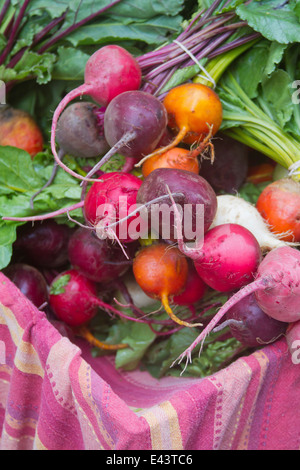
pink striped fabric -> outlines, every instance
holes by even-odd
[[[113,357],[92,358],[85,341],[71,342],[59,326],[51,324],[20,292],[11,282],[0,273],[0,449],[6,450],[295,450],[300,448],[300,366],[292,363],[285,338],[247,357],[241,358],[222,371],[204,379],[168,378],[157,380],[140,371],[124,373],[115,369]]]

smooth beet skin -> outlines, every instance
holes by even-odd
[[[223,193],[230,194],[236,194],[246,179],[248,171],[248,160],[249,148],[245,145],[225,135],[217,135],[213,141],[215,156],[213,163],[210,159],[202,159],[200,167],[200,175],[204,177],[211,185],[217,194]]]
[[[41,307],[45,302],[48,302],[48,293],[47,284],[45,279],[41,273],[34,267],[23,263],[15,263],[17,264],[12,264],[4,270],[4,273],[20,290],[37,308]]]
[[[79,326],[89,321],[97,314],[98,306],[96,299],[97,293],[96,284],[74,269],[70,269],[62,273],[54,279],[50,287],[49,302],[55,316],[60,320],[72,327]]]
[[[136,201],[137,193],[142,183],[138,177],[129,173],[117,172],[112,172],[101,175],[101,181],[93,183],[85,198],[84,205],[84,211],[86,219],[92,226],[96,226],[101,222],[108,221],[106,223],[115,222],[129,215],[130,212],[136,208]],[[130,236],[128,231],[130,227],[131,222],[140,216],[134,215],[128,220],[113,227],[115,233],[122,243],[129,243],[136,240]],[[98,228],[98,234],[101,234]]]
[[[124,263],[126,260],[124,254],[118,245],[108,240],[102,240],[96,237],[94,233],[84,228],[80,228],[71,236],[68,247],[68,255],[70,263],[73,267],[90,279],[98,283],[104,283],[115,279],[123,275],[129,269],[129,264]]]
[[[131,139],[118,149],[118,152],[127,157],[140,158],[153,151],[157,146],[165,134],[167,125],[167,113],[165,108],[159,99],[148,93],[137,90],[123,93],[114,98],[107,107],[104,117],[104,129],[105,137],[110,146],[112,147],[121,142],[128,133],[135,133]]]
[[[109,146],[105,139],[103,127],[101,129],[97,116],[98,106],[89,102],[78,102],[68,106],[60,116],[57,127],[57,141],[61,149],[67,154],[80,158],[89,158],[98,157],[104,154],[109,148]]]
[[[14,249],[24,257],[29,263],[39,267],[52,268],[56,268],[64,265],[68,260],[67,250],[69,239],[73,231],[68,225],[60,224],[51,219],[49,219],[42,222],[38,222],[33,226],[29,223],[21,227],[18,233],[17,240],[14,245]]]
[[[235,320],[229,326],[233,336],[245,346],[252,347],[258,347],[272,342],[285,333],[288,324],[274,319],[265,314],[261,309],[258,304],[254,293],[241,300],[228,311],[226,315],[226,320]]]
[[[260,264],[257,274],[257,282],[261,283],[262,287],[255,293],[258,304],[266,314],[277,320],[290,323],[300,320],[300,250],[288,246],[283,246],[270,251]]]
[[[44,138],[40,128],[31,115],[24,111],[7,106],[1,106],[0,111],[0,146],[12,146],[23,150],[29,153],[32,159],[37,153],[42,152],[44,145]]]
[[[85,85],[90,88],[89,93],[96,102],[105,106],[115,97],[120,94],[130,90],[139,90],[142,76],[140,66],[134,57],[125,49],[117,45],[109,45],[101,48],[92,55],[87,62],[85,69]]]
[[[207,291],[208,286],[204,282],[200,277],[196,270],[192,261],[188,259],[188,274],[187,279],[184,290],[180,294],[173,296],[172,303],[179,305],[184,305],[189,306],[193,305],[201,300],[204,296]]]
[[[199,251],[199,258],[194,260],[197,272],[206,284],[217,291],[224,292],[229,292],[233,290],[238,289],[252,281],[257,271],[262,256],[260,246],[251,232],[247,229],[237,224],[224,224],[215,227],[209,230],[204,237],[203,247]]]

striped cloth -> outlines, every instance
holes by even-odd
[[[277,450],[295,450],[300,448],[300,365],[293,365],[285,338],[247,357],[241,358],[225,369],[204,379],[170,378],[154,379],[145,372],[138,371],[123,373],[114,368],[113,357],[92,358],[87,344],[83,341],[71,342],[60,327],[52,324],[21,293],[10,281],[0,274],[0,449],[5,450]]]

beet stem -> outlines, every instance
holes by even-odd
[[[274,285],[274,281],[270,278],[268,280],[259,278],[241,289],[231,297],[229,299],[220,309],[192,344],[172,363],[171,367],[173,367],[176,362],[181,363],[184,358],[186,358],[186,365],[181,374],[183,374],[186,368],[188,363],[192,361],[191,357],[193,349],[197,347],[200,343],[201,345],[199,356],[201,352],[204,342],[206,338],[227,312],[238,302],[247,296],[258,290],[265,289]]]
[[[14,55],[6,67],[9,68],[14,68],[16,65],[21,59],[26,51],[35,46],[54,28],[65,19],[66,13],[65,13],[60,17],[58,18],[53,20],[41,31],[35,36],[32,42],[31,46],[24,47]],[[0,23],[1,25],[1,20]]]
[[[136,132],[134,131],[127,131],[123,136],[101,159],[90,171],[87,175],[85,179],[85,180],[92,177],[101,167],[109,161],[112,156],[116,153],[125,145],[126,145],[132,141],[136,136]]]
[[[1,11],[0,16],[0,24],[1,24],[3,20],[10,5],[11,1],[12,0],[6,0]]]
[[[25,0],[22,6],[14,24],[7,44],[3,52],[0,57],[0,65],[2,65],[6,59],[12,48],[19,31],[19,27],[20,25],[27,7],[31,0]]]
[[[13,221],[27,222],[28,221],[39,221],[46,220],[52,218],[68,213],[68,211],[72,211],[78,209],[78,208],[82,208],[84,203],[82,201],[80,202],[75,204],[69,207],[58,210],[47,214],[34,216],[24,217],[3,217],[2,220]]]
[[[241,321],[236,320],[232,319],[230,319],[223,322],[218,326],[213,329],[213,333],[215,333],[221,331],[229,326],[235,326],[239,328],[240,330],[243,326],[245,324]]]
[[[72,25],[52,38],[46,43],[38,50],[38,53],[41,54],[47,50],[59,41],[65,37],[70,34],[75,30],[79,28],[100,15],[106,11],[122,1],[123,0],[115,0],[110,4],[104,7],[96,12],[92,14],[80,21]]]
[[[163,305],[166,312],[173,321],[178,324],[182,326],[185,326],[191,328],[196,327],[203,326],[203,323],[195,323],[193,324],[185,321],[178,318],[173,311],[170,306],[169,303],[168,295],[165,293],[163,293],[161,297],[162,305]]]
[[[163,195],[156,198],[141,205],[136,209],[132,211],[129,215],[117,221],[110,224],[105,227],[107,229],[117,225],[126,221],[139,212],[143,209],[148,207],[148,206],[164,200],[170,197],[168,196],[170,195]],[[184,195],[181,193],[170,193],[173,195],[171,196],[180,197]]]

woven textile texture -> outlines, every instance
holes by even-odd
[[[126,373],[114,369],[113,357],[92,358],[89,348],[84,341],[73,342],[64,334],[63,330],[49,322],[43,313],[37,310],[6,277],[0,274],[0,450],[284,450],[298,450],[300,446],[300,365],[293,364],[284,338],[247,357],[242,357],[225,369],[204,379],[170,378],[156,380],[144,372],[137,371]]]

